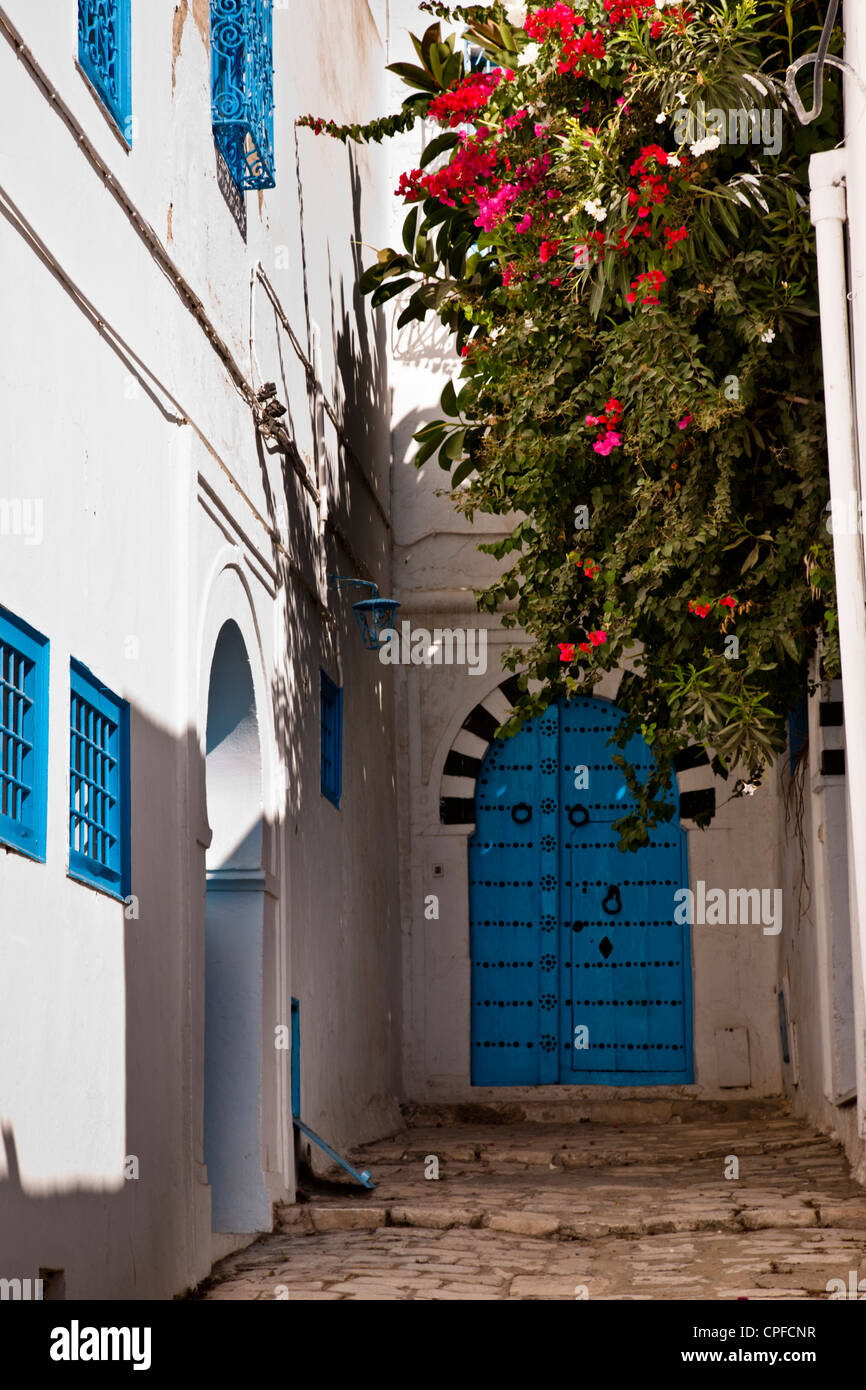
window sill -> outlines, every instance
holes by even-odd
[[[32,862],[46,864],[46,851],[36,846],[29,848],[0,836],[0,848],[7,852],[16,854]]]
[[[112,899],[120,903],[125,903],[129,894],[122,893],[119,889],[115,889],[107,885],[103,885],[77,874],[71,870],[67,870],[67,878],[72,881],[101,895]]]

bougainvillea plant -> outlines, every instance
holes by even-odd
[[[442,394],[440,415],[417,432],[419,466],[434,456],[451,475],[454,503],[469,519],[477,511],[519,517],[507,537],[480,547],[503,562],[500,578],[477,596],[479,607],[522,629],[526,642],[505,655],[523,689],[505,734],[558,698],[591,693],[603,673],[626,662],[620,747],[639,730],[655,754],[651,772],[640,774],[617,754],[639,808],[618,822],[622,848],[637,848],[673,810],[664,797],[673,755],[689,743],[705,747],[736,795],[753,790],[786,743],[787,715],[806,688],[808,659],[820,642],[825,677],[838,669],[813,238],[808,209],[808,155],[837,141],[838,97],[831,83],[820,122],[800,129],[784,102],[780,78],[823,18],[814,0],[590,0],[574,3],[539,6],[421,4],[436,20],[414,44],[419,63],[392,66],[413,91],[400,114],[365,127],[329,127],[338,138],[380,139],[422,117],[435,128],[416,167],[403,173],[396,195],[408,205],[401,250],[383,249],[361,282],[376,306],[402,293],[400,324],[434,313],[455,335],[455,375]],[[442,19],[459,27],[443,37]]]

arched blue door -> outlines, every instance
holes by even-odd
[[[471,1032],[473,1085],[531,1085],[549,1083],[641,1085],[687,1083],[693,1080],[689,927],[674,922],[675,890],[688,884],[686,838],[677,816],[652,831],[649,846],[637,852],[620,853],[612,825],[633,804],[607,739],[624,714],[607,700],[582,699],[551,706],[512,738],[491,744],[476,784],[476,829],[469,846],[472,1009]],[[624,750],[629,762],[648,768],[651,754],[638,735]],[[674,778],[669,793],[678,811]]]

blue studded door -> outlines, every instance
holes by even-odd
[[[600,1084],[640,1085],[686,1083],[693,1080],[689,927],[674,922],[675,890],[688,884],[685,835],[676,817],[652,831],[647,848],[621,854],[613,824],[633,804],[607,741],[623,714],[612,703],[598,699],[580,699],[551,707],[512,738],[491,744],[476,784],[476,829],[469,846],[470,943],[472,964],[471,1075],[473,1085]],[[629,762],[648,767],[650,753],[639,735],[625,749]],[[674,779],[668,793],[676,805],[677,791]]]

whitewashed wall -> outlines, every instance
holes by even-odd
[[[133,4],[133,147],[127,152],[76,67],[76,6],[69,0],[4,0],[1,8],[55,92],[195,295],[249,385],[274,379],[315,498],[258,443],[249,406],[170,276],[81,150],[32,70],[0,35],[0,103],[6,128],[20,133],[0,157],[2,496],[43,499],[44,543],[0,536],[0,602],[51,638],[48,854],[45,866],[0,850],[0,1114],[13,1159],[0,1165],[3,1276],[37,1276],[39,1266],[65,1270],[67,1297],[166,1297],[198,1282],[216,1257],[249,1237],[213,1236],[203,1145],[205,880],[208,827],[203,766],[210,662],[220,629],[231,618],[241,627],[255,691],[262,766],[261,1168],[269,1201],[294,1192],[288,1052],[274,1050],[274,1028],[289,1023],[290,995],[300,998],[304,1118],[338,1145],[373,1137],[396,1124],[398,934],[392,881],[384,872],[396,835],[392,798],[393,699],[387,673],[362,649],[347,598],[325,619],[326,572],[365,573],[390,586],[386,341],[355,290],[361,242],[380,241],[387,169],[381,152],[352,151],[293,126],[308,110],[348,120],[382,109],[383,42],[365,0],[294,0],[274,8],[277,189],[246,197],[246,225],[220,191],[211,130],[207,0]],[[140,920],[125,921],[121,904],[66,878],[68,656],[73,653],[131,705],[132,891],[140,898]],[[319,666],[345,685],[343,801],[339,812],[319,795]],[[354,460],[310,395],[301,354],[315,361],[323,393],[344,425]],[[254,277],[260,262],[274,288],[299,350]],[[138,1156],[140,1178],[124,1181],[124,1155]]]

